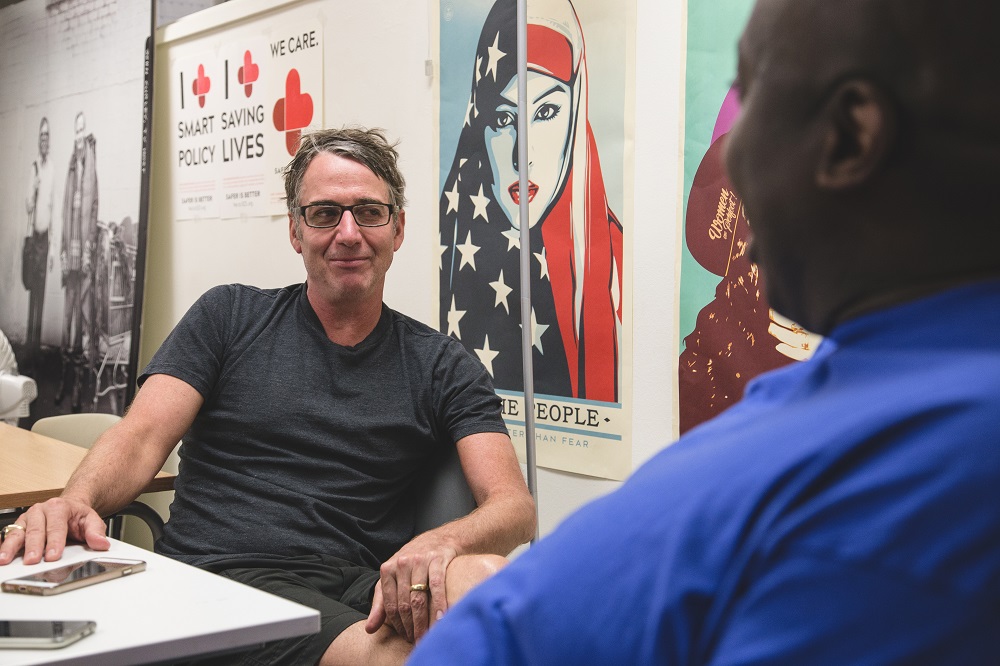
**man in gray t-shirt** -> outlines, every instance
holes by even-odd
[[[304,259],[306,283],[272,291],[233,284],[208,291],[187,313],[140,378],[141,387],[126,417],[95,444],[58,499],[31,507],[0,547],[0,565],[10,562],[23,546],[26,564],[60,557],[65,539],[39,527],[66,524],[69,536],[99,550],[108,549],[101,518],[131,501],[158,470],[178,439],[185,438],[176,498],[159,551],[317,608],[322,612],[321,632],[311,640],[282,642],[232,660],[237,663],[381,663],[402,660],[451,603],[503,563],[502,556],[531,537],[535,511],[503,423],[488,373],[455,341],[382,305],[385,274],[405,235],[403,179],[396,166],[397,153],[379,130],[350,129],[320,131],[304,138],[285,175],[291,245]],[[479,508],[472,514],[414,537],[410,491],[417,477],[454,445]]]

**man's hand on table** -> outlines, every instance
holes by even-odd
[[[422,534],[409,543],[382,565],[380,570],[381,578],[375,589],[372,610],[365,626],[367,633],[375,633],[383,624],[387,624],[412,643],[421,638],[435,621],[447,610],[446,573],[448,566],[457,555],[457,551],[449,542],[432,531]],[[417,586],[416,591],[410,586]]]
[[[101,551],[110,549],[110,543],[105,534],[105,523],[91,507],[82,501],[66,498],[54,498],[45,502],[34,505],[16,519],[15,524],[25,529],[8,529],[0,547],[0,565],[7,565],[24,549],[23,564],[36,564],[44,558],[46,562],[60,559],[68,539],[83,542],[91,549]]]

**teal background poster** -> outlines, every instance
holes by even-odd
[[[687,210],[689,197],[695,173],[710,145],[719,112],[736,76],[737,44],[753,5],[753,0],[695,0],[688,3],[687,64],[685,78],[683,211]],[[700,266],[691,254],[686,243],[682,243],[682,269],[679,325],[683,344],[683,337],[693,330],[698,312],[712,297],[719,278]]]
[[[681,433],[715,416],[742,398],[746,384],[757,375],[811,355],[820,339],[770,309],[766,299],[765,278],[749,260],[752,220],[729,181],[722,163],[726,135],[739,116],[739,98],[733,84],[737,70],[738,41],[753,5],[750,0],[721,0],[712,3],[694,2],[688,5],[683,204],[679,313],[678,412]]]

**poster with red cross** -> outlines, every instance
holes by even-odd
[[[302,134],[323,127],[323,56],[321,24],[312,20],[287,24],[271,30],[268,42],[267,60],[273,71],[270,80],[270,97],[267,109],[270,134],[267,158],[269,184],[267,201],[269,213],[273,215],[283,215],[287,212],[282,175],[283,170],[295,153]]]
[[[203,42],[197,54],[189,55],[182,50],[171,62],[171,90],[170,95],[174,206],[177,219],[237,218],[247,216],[283,215],[286,211],[282,172],[293,155],[302,133],[321,127],[323,54],[321,28],[314,23],[306,27],[290,24],[261,27],[257,32],[217,33],[215,49],[206,49]]]

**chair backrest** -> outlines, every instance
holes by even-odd
[[[102,433],[116,423],[121,420],[120,416],[114,414],[100,413],[79,413],[52,416],[40,419],[33,424],[31,428],[32,432],[64,441],[89,449]]]
[[[461,467],[457,449],[453,448],[443,458],[441,462],[414,491],[417,504],[415,520],[416,533],[421,533],[466,515],[476,508],[476,504]]]

